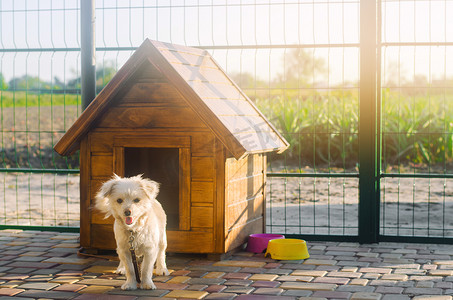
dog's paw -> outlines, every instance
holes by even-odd
[[[154,272],[156,275],[160,276],[164,275],[166,276],[170,275],[170,274],[167,268],[157,267],[156,268]]]
[[[137,284],[134,280],[133,282],[131,281],[126,281],[121,287],[122,290],[136,290],[137,288]]]
[[[152,280],[148,282],[143,281],[140,285],[141,290],[142,289],[146,289],[148,290],[150,289],[154,289],[152,290],[156,289],[156,287]]]
[[[124,267],[118,267],[116,271],[114,272],[117,274],[123,275],[126,274],[126,271]]]

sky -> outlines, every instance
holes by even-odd
[[[344,85],[349,82],[357,82],[359,75],[359,14],[360,6],[358,0],[317,0],[305,1],[283,0],[153,0],[96,0],[96,33],[97,63],[113,62],[119,68],[133,51],[101,51],[106,48],[127,47],[138,47],[145,38],[186,45],[206,47],[225,70],[229,73],[247,72],[256,75],[257,79],[271,81],[282,73],[287,63],[282,58],[296,45],[303,45],[310,55],[326,60],[327,75],[313,80],[331,85]],[[0,0],[0,49],[8,49],[0,53],[0,71],[7,80],[26,74],[50,80],[56,76],[61,80],[69,80],[80,75],[80,53],[76,51],[35,51],[35,49],[66,48],[77,50],[80,46],[80,21],[79,0]],[[431,80],[453,77],[453,0],[390,0],[382,2],[382,60],[383,76],[393,76],[398,73],[402,82],[420,74]],[[414,46],[414,43],[442,43],[434,46]],[[18,53],[9,51],[13,49],[23,49]],[[228,49],[217,49],[227,45]]]

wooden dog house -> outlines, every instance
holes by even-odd
[[[210,253],[225,253],[243,244],[249,234],[262,232],[264,224],[264,205],[266,174],[266,152],[283,152],[289,145],[283,138],[225,73],[207,52],[199,49],[146,40],[142,44],[63,136],[54,148],[60,155],[69,155],[80,148],[80,190],[81,212],[80,217],[81,247],[95,249],[116,249],[112,226],[113,221],[92,208],[95,195],[101,184],[112,177],[113,173],[123,176],[141,174],[161,183],[161,191],[157,198],[162,204],[167,214],[168,252]]]

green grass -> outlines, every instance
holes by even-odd
[[[259,108],[271,121],[284,136],[291,145],[286,154],[287,159],[298,161],[301,166],[323,166],[345,168],[351,168],[356,166],[358,162],[359,101],[356,93],[340,90],[335,92],[325,93],[318,93],[300,98],[292,98],[276,97],[265,99],[256,99],[256,103]],[[409,96],[383,89],[381,114],[382,146],[383,162],[384,166],[405,164],[432,165],[436,164],[445,165],[453,162],[453,95],[447,94]]]
[[[22,91],[0,91],[0,103],[1,107],[19,107],[46,106],[75,105],[80,105],[81,101],[80,95],[72,94],[62,94],[58,93],[52,94],[47,94],[29,93]]]

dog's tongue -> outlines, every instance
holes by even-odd
[[[129,216],[125,218],[125,221],[127,225],[131,225],[133,220],[131,216],[130,218]]]

